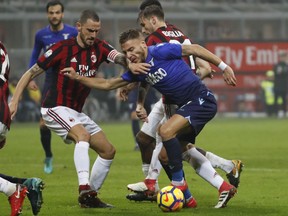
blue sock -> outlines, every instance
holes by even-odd
[[[172,139],[165,141],[163,141],[163,144],[166,150],[169,162],[169,166],[172,173],[172,181],[173,179],[174,181],[173,176],[175,172],[175,178],[179,178],[178,177],[178,174],[176,174],[177,172],[182,171],[183,166],[182,161],[182,148],[177,138],[172,138]],[[181,181],[183,177],[183,172],[181,178],[180,182]],[[174,180],[177,181],[176,179]]]
[[[183,170],[179,170],[179,171],[172,173],[172,180],[175,181],[181,182],[183,178]]]
[[[191,192],[190,191],[188,187],[185,191],[183,191],[184,198],[187,199],[191,198],[192,196]]]

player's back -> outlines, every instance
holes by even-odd
[[[159,28],[154,32],[149,35],[146,39],[146,43],[148,46],[155,45],[159,43],[168,42],[168,43],[185,44],[191,44],[191,40],[180,30],[175,26],[171,24],[166,24],[168,25]],[[193,56],[188,56],[190,57],[183,57],[183,60],[191,67],[189,68],[195,69],[195,62]]]

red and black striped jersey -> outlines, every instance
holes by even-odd
[[[173,25],[169,24],[167,24],[167,27],[162,27],[158,28],[155,32],[151,33],[146,39],[146,43],[148,46],[155,45],[159,43],[167,42],[171,43],[186,44],[190,44],[192,43],[190,39],[186,36],[185,36],[183,32]],[[184,59],[188,65],[194,70],[195,70],[195,61],[192,55],[188,57],[183,57],[183,61]]]
[[[51,83],[47,85],[49,88],[47,92],[43,97],[42,103],[42,107],[47,108],[58,106],[65,106],[75,110],[81,112],[85,101],[90,92],[90,88],[74,80],[72,80],[58,72],[67,67],[73,67],[78,74],[89,77],[95,77],[96,74],[99,67],[102,62],[114,62],[115,57],[118,55],[118,51],[105,41],[98,39],[97,38],[91,47],[83,48],[79,46],[75,38],[71,38],[57,43],[52,46],[38,59],[37,63],[42,69],[47,70],[48,68],[52,68],[52,75]]]
[[[8,82],[9,75],[10,69],[9,58],[6,49],[0,40],[0,122],[4,124],[9,130],[10,128],[11,120],[9,107],[8,104],[9,89]]]

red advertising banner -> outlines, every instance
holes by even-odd
[[[263,75],[259,74],[253,74],[255,73],[247,74],[248,73],[244,74],[238,73],[236,71],[237,85],[236,87],[228,86],[225,82],[222,76],[223,75],[215,75],[213,79],[205,79],[203,82],[212,90],[221,89],[225,89],[228,91],[235,91],[235,89],[239,89],[244,90],[242,89],[248,90],[252,90],[259,89],[261,81],[265,79],[265,72]]]
[[[288,42],[210,42],[205,44],[206,48],[221,58],[225,62],[228,64],[236,71],[243,72],[241,71],[250,72],[257,72],[266,71],[272,68],[274,64],[278,62],[279,53],[284,52],[288,52]]]

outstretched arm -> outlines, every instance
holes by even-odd
[[[76,80],[85,85],[91,88],[94,88],[104,90],[110,90],[118,88],[126,85],[130,83],[124,80],[120,77],[112,78],[108,79],[100,78],[92,78],[81,76],[78,74],[76,72],[73,67],[68,67],[61,70],[61,72],[66,76],[73,80]]]
[[[132,73],[137,75],[138,74],[147,74],[149,72],[151,65],[147,63],[133,63],[128,60],[124,54],[119,53],[115,58],[114,62],[121,65],[127,69],[129,69]]]
[[[236,86],[236,78],[233,71],[231,67],[227,65],[217,56],[208,50],[201,46],[197,44],[192,44],[190,45],[182,45],[182,56],[186,56],[193,55],[200,58],[205,60],[213,64],[222,70],[223,72],[224,81],[229,85]]]
[[[143,121],[148,123],[148,115],[146,110],[144,106],[146,96],[150,86],[146,83],[144,82],[142,82],[139,87],[138,96],[137,100],[136,113],[137,117]]]
[[[17,85],[14,93],[9,104],[10,113],[11,115],[11,119],[13,119],[17,111],[19,101],[22,94],[24,90],[27,86],[30,81],[34,78],[40,74],[45,72],[43,69],[38,66],[38,64],[34,64],[29,70],[25,72],[19,81]]]

